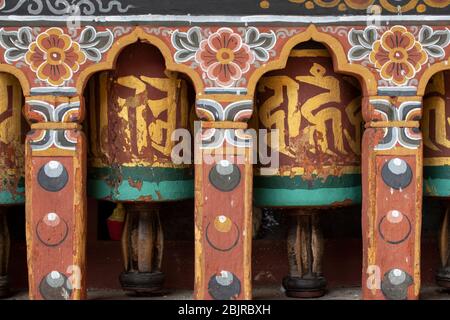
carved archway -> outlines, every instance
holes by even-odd
[[[26,76],[23,71],[14,66],[6,64],[0,64],[0,72],[4,72],[12,75],[16,77],[20,83],[22,90],[24,96],[28,96],[30,92],[30,85],[28,80]]]
[[[443,71],[448,70],[450,70],[450,56],[448,59],[441,62],[437,63],[426,69],[426,70],[422,75],[419,80],[419,84],[417,90],[417,95],[420,96],[424,96],[427,85],[432,77],[436,74]]]
[[[80,72],[76,85],[77,93],[82,94],[90,76],[97,72],[107,70],[113,69],[118,58],[123,49],[132,44],[139,41],[142,41],[154,46],[159,50],[164,58],[166,64],[166,68],[171,71],[177,71],[186,74],[192,81],[197,92],[201,92],[203,88],[203,83],[198,73],[186,65],[182,64],[178,64],[174,61],[170,50],[167,44],[159,38],[153,35],[146,33],[142,28],[137,27],[130,34],[120,38],[120,40],[115,42],[112,47],[108,51],[105,61],[97,64],[92,65]]]
[[[263,68],[257,69],[251,76],[248,85],[249,95],[253,95],[255,91],[256,85],[262,76],[266,73],[273,70],[282,69],[286,66],[290,53],[294,47],[301,43],[312,40],[321,43],[327,48],[331,55],[333,62],[335,72],[348,74],[356,77],[360,82],[364,95],[376,95],[377,91],[377,82],[374,75],[370,71],[368,68],[358,64],[353,64],[348,61],[346,52],[339,40],[329,34],[319,31],[314,25],[310,25],[305,31],[293,36],[289,39],[281,50],[280,58],[269,63]]]

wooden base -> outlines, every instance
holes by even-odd
[[[287,296],[297,298],[313,298],[323,296],[326,291],[326,280],[322,274],[322,264],[323,248],[324,244],[322,234],[319,225],[319,217],[317,212],[300,209],[295,209],[290,212],[290,218],[288,232],[288,245],[289,275],[283,279],[283,287],[285,288]]]
[[[288,276],[283,279],[283,286],[286,291],[286,296],[294,298],[317,298],[325,295],[327,283],[325,278],[322,276],[314,276],[310,278],[304,277],[294,277]]]
[[[450,225],[450,206],[448,206],[443,221],[439,236],[439,245],[441,260],[441,267],[436,276],[436,281],[439,286],[450,289],[450,231],[449,233]]]
[[[140,273],[142,272],[123,272],[119,278],[123,290],[128,291],[132,291],[141,294],[152,293],[163,290],[162,289],[165,277],[162,272]]]
[[[122,248],[125,266],[125,271],[120,275],[119,279],[123,289],[127,291],[133,291],[140,294],[153,293],[162,289],[164,279],[164,275],[161,271],[161,265],[163,250],[163,233],[159,217],[159,210],[157,205],[150,203],[130,203],[125,206],[127,213],[126,221],[122,238]]]
[[[446,267],[448,268],[443,268],[439,270],[436,276],[436,283],[440,286],[447,289],[450,289],[450,267]]]
[[[9,296],[10,295],[9,282],[9,278],[6,274],[5,276],[0,276],[0,298],[4,298]]]
[[[9,281],[7,273],[8,271],[8,265],[10,246],[10,242],[9,233],[6,216],[5,209],[0,207],[0,298],[8,296],[9,292]]]

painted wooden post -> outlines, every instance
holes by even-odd
[[[224,300],[237,299],[252,299],[251,273],[252,215],[252,183],[253,175],[251,156],[252,147],[250,137],[242,133],[247,126],[245,122],[251,116],[253,100],[240,100],[233,102],[217,101],[204,96],[197,100],[197,113],[200,119],[209,120],[201,122],[201,138],[195,140],[200,144],[196,150],[195,183],[195,298]]]
[[[23,112],[31,124],[31,130],[26,139],[26,225],[29,283],[29,295],[31,299],[82,299],[86,297],[85,281],[86,277],[85,255],[86,239],[86,194],[85,190],[86,164],[86,148],[84,135],[79,124],[84,118],[83,100],[79,97],[28,96]]]
[[[363,299],[418,299],[420,287],[420,246],[422,206],[422,141],[419,127],[422,105],[422,97],[395,97],[374,96],[363,99],[363,115],[366,122],[366,129],[363,136],[362,163],[363,198],[362,220],[363,238]]]

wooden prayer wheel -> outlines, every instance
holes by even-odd
[[[97,74],[89,83],[88,92],[90,151],[88,182],[88,194],[97,199],[123,203],[127,214],[122,240],[125,271],[119,278],[124,289],[140,292],[150,292],[161,288],[164,277],[160,270],[163,246],[163,236],[158,209],[162,202],[176,201],[193,198],[193,169],[189,164],[177,164],[172,161],[171,153],[176,142],[171,141],[172,133],[177,129],[189,129],[189,104],[187,83],[176,74],[166,70],[164,60],[158,49],[148,44],[138,43],[128,47],[120,54],[114,71]]]
[[[287,296],[298,297],[318,297],[325,293],[326,281],[322,273],[323,238],[320,230],[319,213],[336,207],[359,203],[361,198],[360,155],[360,143],[362,128],[360,85],[356,79],[335,73],[331,57],[325,48],[314,44],[306,44],[292,50],[285,69],[270,72],[261,79],[257,87],[257,102],[259,121],[259,129],[279,129],[278,141],[268,139],[269,151],[279,150],[279,168],[260,167],[255,173],[254,190],[255,206],[281,208],[290,215],[288,234],[289,275],[282,280]]]
[[[449,205],[448,201],[450,197],[450,71],[444,71],[433,76],[428,84],[424,98],[423,119],[422,123],[424,151],[424,195],[430,197],[441,198],[447,202],[447,209],[444,217],[439,235],[439,245],[441,261],[441,266],[436,277],[437,283],[442,287],[450,288],[450,237],[449,230],[450,226]]]
[[[0,174],[1,178],[0,183],[0,298],[9,295],[8,263],[10,250],[10,241],[6,215],[7,210],[7,206],[20,204],[24,203],[25,186],[24,185],[24,137],[25,127],[21,112],[23,101],[23,96],[21,86],[19,82],[14,76],[4,73],[0,73]]]

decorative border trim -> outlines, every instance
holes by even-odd
[[[210,99],[200,99],[196,101],[197,111],[201,113],[201,119],[208,121],[236,121],[236,122],[248,120],[251,116],[253,111],[253,100],[244,100],[231,103],[224,108],[220,102]]]
[[[116,23],[131,25],[138,23],[172,23],[181,23],[184,25],[190,25],[199,23],[214,24],[224,24],[228,25],[233,24],[264,23],[290,24],[294,23],[299,25],[320,24],[326,25],[329,24],[366,24],[368,20],[371,16],[364,15],[334,16],[314,16],[300,15],[302,16],[268,15],[234,16],[218,15],[206,15],[202,16],[190,15],[153,15],[132,15],[98,16],[83,16],[77,17],[81,23],[105,24]],[[450,20],[450,15],[402,15],[386,16],[380,15],[378,21],[383,22],[427,22],[431,24],[446,23]],[[21,26],[25,22],[52,23],[67,23],[68,16],[48,16],[50,15],[34,16],[8,15],[10,16],[0,16],[0,22],[14,22]]]
[[[70,136],[70,130],[41,130],[41,134],[30,142],[32,151],[44,151],[49,149],[52,147],[56,147],[57,149],[74,151],[76,150],[77,140],[72,139]]]
[[[378,95],[383,96],[416,96],[417,94],[417,88],[412,86],[407,86],[403,87],[378,87]]]

